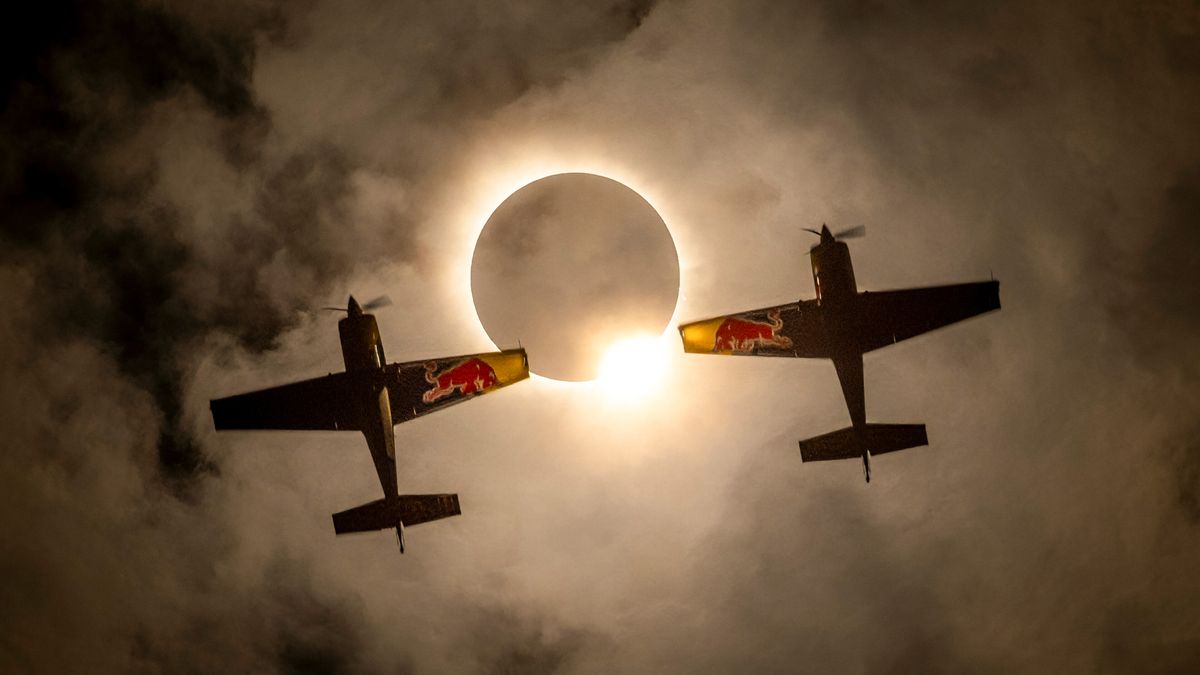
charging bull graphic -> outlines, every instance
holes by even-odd
[[[714,352],[730,351],[737,352],[749,352],[761,347],[791,348],[793,343],[790,338],[776,334],[784,327],[778,309],[767,312],[767,323],[730,317],[724,319],[715,333]]]
[[[427,363],[425,377],[427,382],[435,386],[422,394],[423,403],[431,404],[456,392],[466,395],[482,392],[498,384],[498,378],[493,367],[481,359],[473,357],[451,366],[435,376],[437,365],[434,361]]]

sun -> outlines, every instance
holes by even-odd
[[[605,351],[600,363],[597,383],[608,396],[620,400],[639,400],[655,392],[660,386],[665,374],[670,355],[668,343],[664,336],[641,335],[617,341]]]
[[[471,262],[471,291],[475,312],[493,344],[506,348],[522,344],[528,351],[530,372],[562,381],[582,382],[596,379],[606,348],[635,335],[661,335],[678,305],[680,284],[678,251],[664,219],[644,197],[619,181],[596,174],[573,172],[546,176],[521,187],[502,202],[489,217],[475,245]]]
[[[603,142],[579,138],[575,132],[562,137],[538,134],[488,136],[475,151],[463,154],[469,159],[459,168],[457,181],[440,196],[443,236],[427,243],[445,264],[437,268],[446,271],[448,300],[461,309],[453,314],[464,319],[463,328],[473,333],[480,349],[491,348],[497,344],[480,312],[473,286],[474,260],[485,226],[503,203],[523,188],[547,178],[564,174],[591,174],[609,179],[623,185],[643,199],[661,220],[675,253],[674,267],[680,271],[673,317],[682,301],[682,269],[687,259],[684,244],[671,224],[680,218],[663,187],[663,178]],[[515,340],[529,348],[533,347],[530,331],[523,330],[503,343],[506,348]],[[535,361],[545,362],[545,350],[538,348],[536,357],[530,348],[532,373],[539,375]],[[595,351],[591,358],[592,369],[597,368],[602,351]],[[601,343],[624,336],[602,335]],[[657,331],[657,327],[637,326],[641,330]]]

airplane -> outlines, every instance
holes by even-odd
[[[821,239],[810,251],[816,298],[688,323],[679,327],[686,353],[832,359],[853,426],[799,442],[803,462],[861,458],[866,482],[871,482],[870,456],[929,444],[924,424],[879,424],[866,422],[862,354],[1001,307],[997,280],[952,285],[877,292],[858,292],[847,244],[840,240],[864,235],[866,229],[861,225],[834,235],[824,223],[820,231],[804,228]]]
[[[365,311],[391,304],[386,295],[361,306],[351,295],[346,308],[324,308],[347,313],[338,326],[345,371],[321,377],[219,399],[209,402],[216,430],[316,430],[359,431],[365,436],[385,497],[332,515],[336,535],[395,528],[400,553],[404,553],[404,527],[461,514],[458,494],[398,495],[395,455],[394,426],[528,378],[528,360],[524,348],[398,363],[387,363],[375,316]]]

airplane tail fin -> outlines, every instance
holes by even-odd
[[[396,528],[399,534],[403,527],[459,515],[461,513],[457,494],[433,494],[429,495],[400,495],[394,503],[390,504],[384,498],[337,513],[332,516],[336,534],[342,534]]]
[[[809,462],[856,458],[863,455],[864,450],[869,450],[870,454],[876,455],[929,444],[925,427],[921,424],[885,424],[867,423],[861,436],[854,427],[850,427],[798,442],[803,462]]]

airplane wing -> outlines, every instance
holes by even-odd
[[[1000,308],[998,280],[954,285],[879,292],[863,292],[858,297],[858,333],[862,352],[874,350],[971,317]]]
[[[743,312],[685,324],[679,327],[685,352],[732,355],[822,358],[830,355],[821,320],[820,310],[814,300],[793,303]]]
[[[216,430],[241,430],[260,429],[283,430],[358,430],[350,403],[361,379],[352,373],[339,373],[326,376],[214,400],[210,404]]]
[[[360,430],[353,405],[365,387],[387,386],[394,424],[401,423],[527,378],[529,372],[524,349],[449,357],[402,363],[389,364],[380,371],[345,372],[214,400],[210,404],[216,430]]]
[[[523,349],[448,357],[386,365],[384,371],[385,381],[389,391],[393,423],[399,424],[492,391],[527,378],[529,374],[527,358]]]

